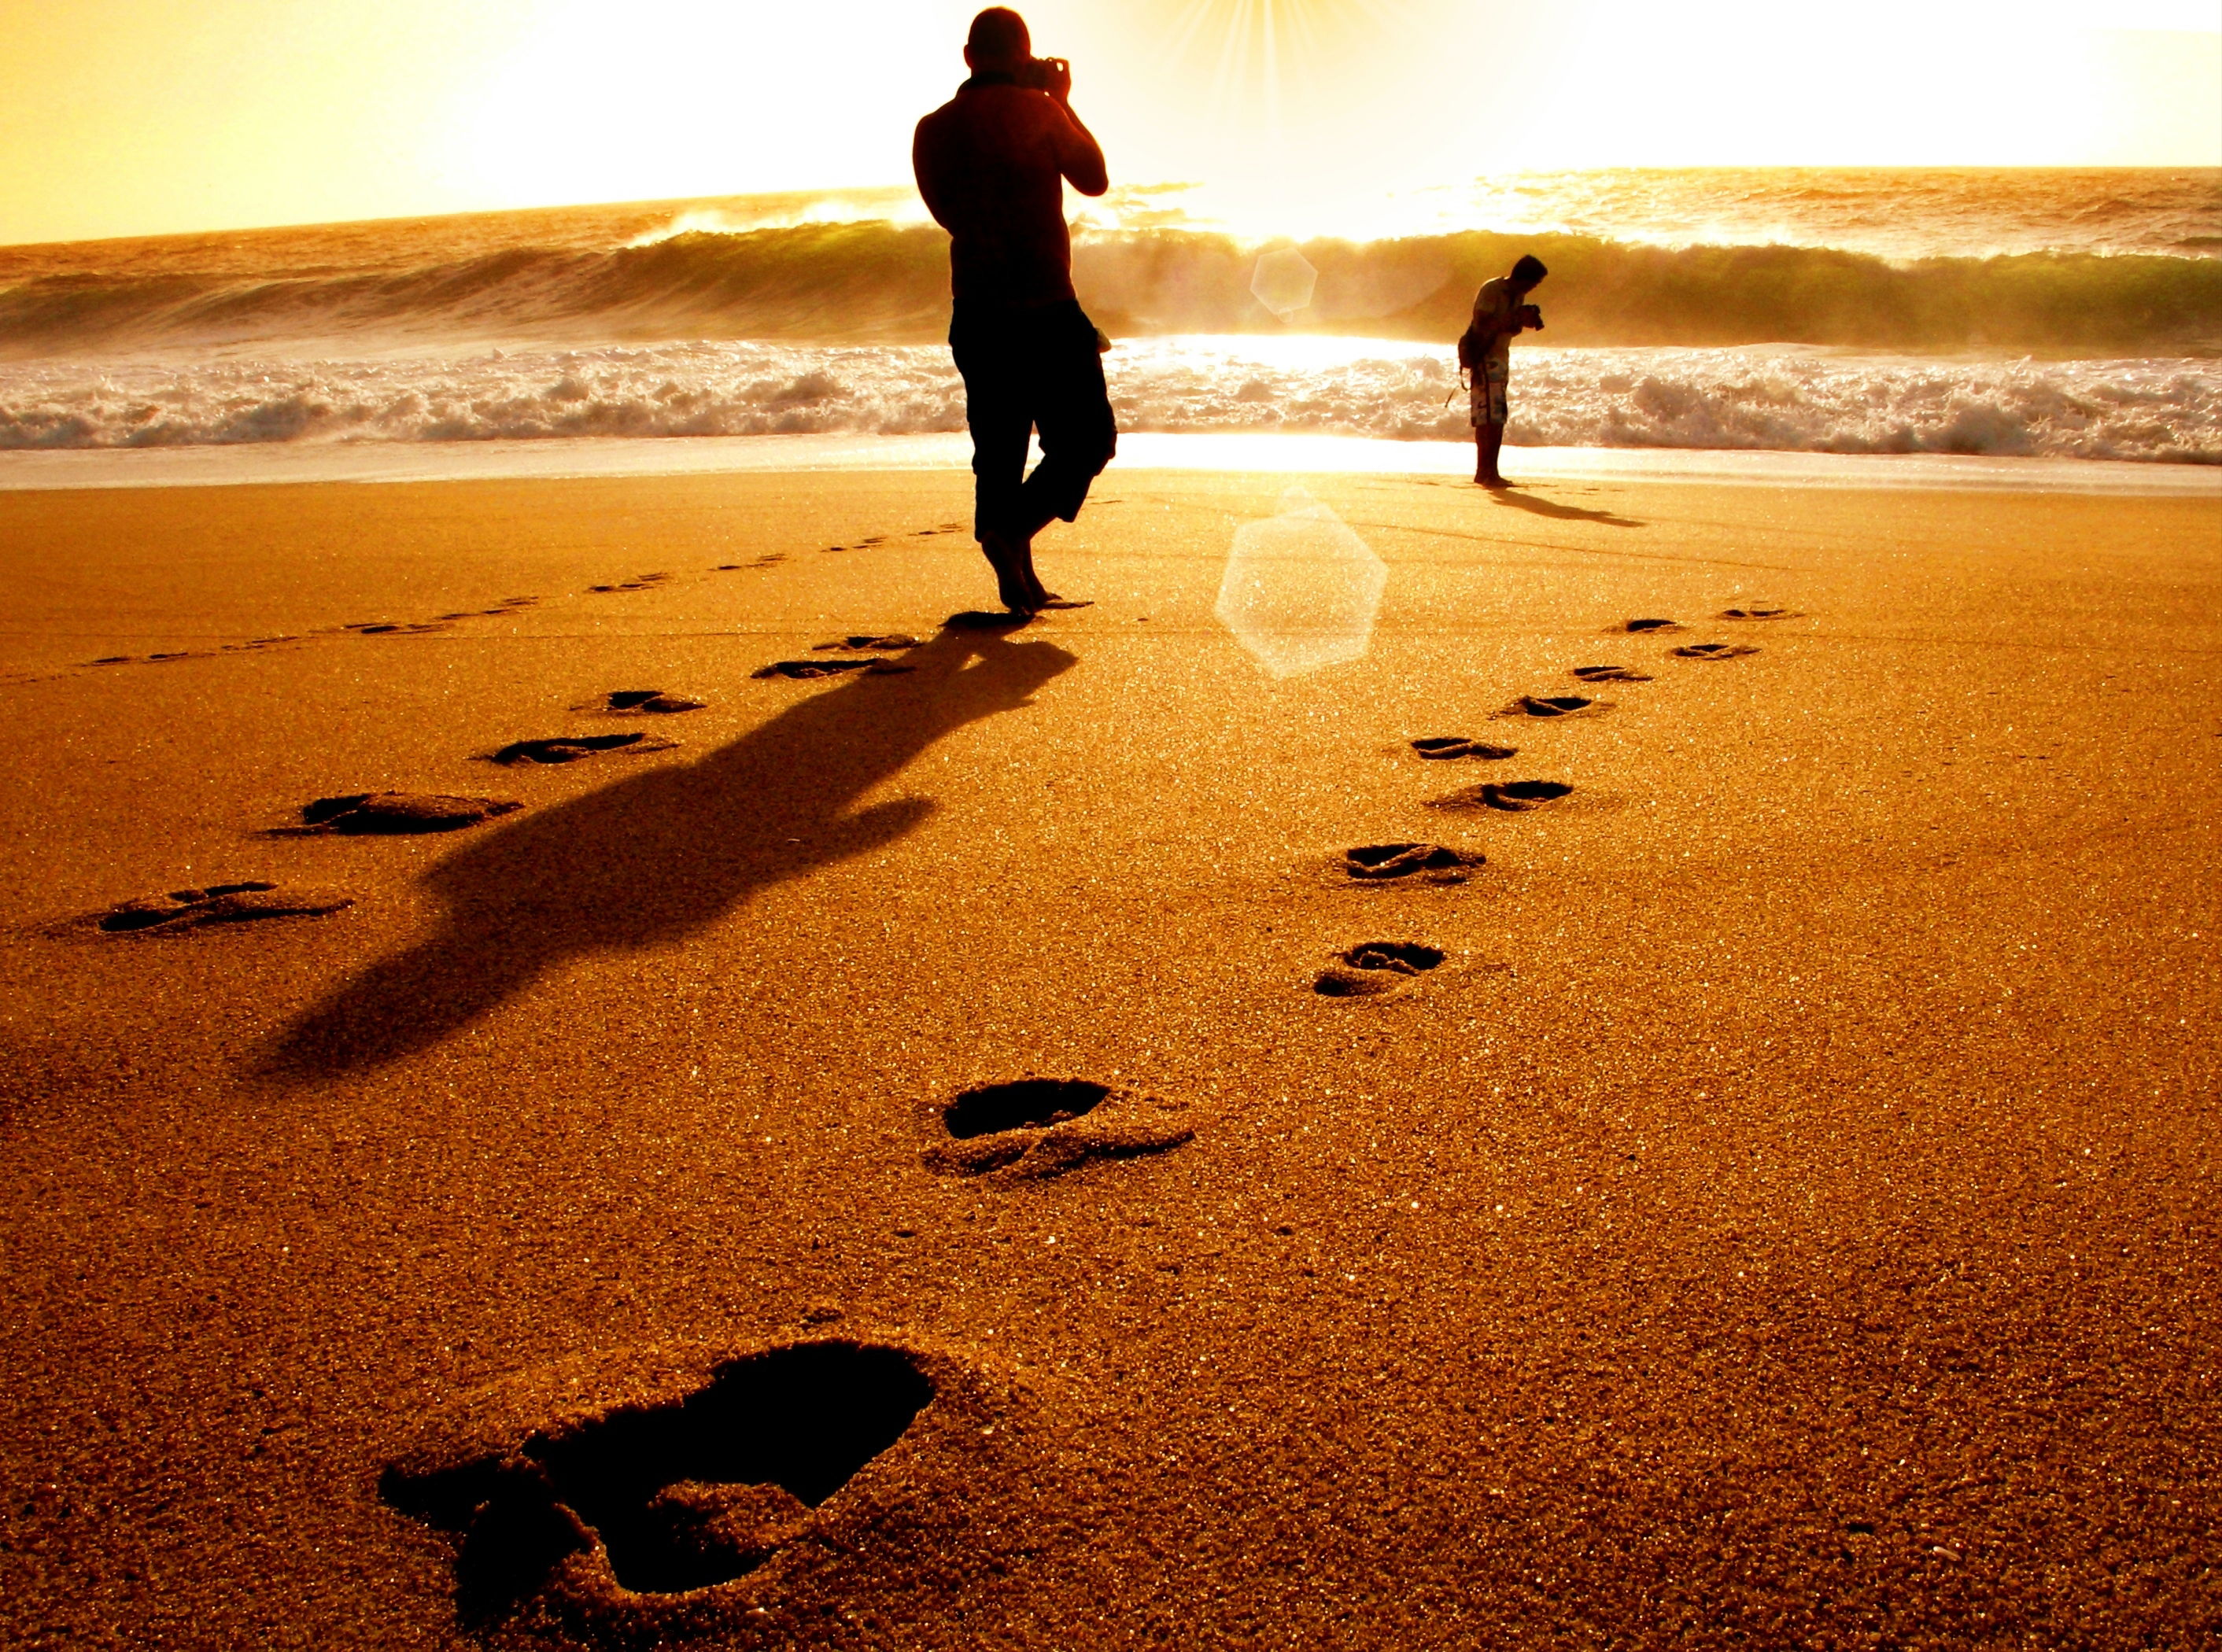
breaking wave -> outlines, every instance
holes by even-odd
[[[1192,229],[1084,233],[1076,248],[1076,281],[1097,321],[1120,336],[1298,331],[1445,341],[1460,331],[1474,287],[1527,249],[1554,269],[1541,297],[1554,344],[1719,346],[1786,343],[1920,352],[2014,351],[2112,355],[2222,355],[2222,259],[2049,253],[1894,263],[1865,253],[1784,245],[1661,247],[1572,235],[1520,236],[1475,232],[1365,242],[1314,241],[1297,248],[1318,273],[1309,305],[1281,319],[1251,294],[1259,245]],[[526,245],[424,262],[263,270],[198,267],[185,257],[72,269],[0,260],[0,360],[212,348],[339,354],[482,343],[771,340],[822,343],[923,342],[940,336],[947,315],[945,238],[937,228],[881,220],[674,235],[630,246]]]
[[[905,434],[963,429],[963,391],[941,347],[703,344],[484,353],[468,360],[139,361],[0,366],[0,449],[152,447],[275,441],[438,441],[576,436],[682,436],[819,433]],[[1524,348],[1516,354],[1512,442],[1526,445],[1767,449],[1861,454],[1945,453],[2222,464],[2222,369],[2200,360],[1959,360],[1764,349]],[[1466,415],[1447,350],[1374,339],[1229,337],[1128,341],[1106,363],[1124,430],[1334,434],[1406,439],[1464,439]]]

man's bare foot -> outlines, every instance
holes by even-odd
[[[1028,595],[1030,608],[1038,610],[1050,602],[1058,599],[1055,594],[1047,591],[1041,582],[1033,563],[1031,541],[1018,543],[1016,549],[1016,560],[1018,573]]]
[[[992,529],[981,535],[981,548],[996,576],[1000,598],[1009,611],[1024,615],[1033,614],[1042,604],[1038,580],[1033,577],[1030,559],[1023,546],[1016,546],[1005,535]]]
[[[1501,491],[1509,490],[1512,485],[1500,475],[1485,476],[1478,474],[1474,479],[1478,485],[1492,491]]]

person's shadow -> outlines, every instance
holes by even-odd
[[[1552,519],[1590,522],[1622,528],[1639,528],[1646,523],[1608,510],[1594,510],[1565,504],[1513,489],[1492,490],[1490,496],[1495,503]]]
[[[900,773],[936,740],[969,723],[1024,704],[1033,691],[1076,661],[1049,642],[1014,642],[1000,631],[951,628],[902,657],[906,675],[858,675],[793,706],[743,737],[691,764],[661,767],[499,827],[437,865],[427,879],[448,907],[440,931],[407,950],[376,961],[294,1020],[259,1057],[260,1074],[282,1080],[367,1067],[424,1050],[461,1029],[573,955],[666,944],[718,922],[761,888],[886,846],[918,828],[937,808],[930,798],[911,797],[853,809],[857,799]]]

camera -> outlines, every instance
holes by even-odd
[[[1070,84],[1070,66],[1067,60],[1057,58],[1029,58],[1015,72],[1015,83],[1023,87],[1052,93],[1060,83]]]
[[[1539,308],[1533,304],[1522,304],[1518,306],[1516,314],[1519,322],[1525,329],[1541,330],[1544,325]]]

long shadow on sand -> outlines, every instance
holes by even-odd
[[[267,1078],[303,1078],[376,1066],[429,1048],[491,1011],[569,956],[668,943],[718,921],[759,889],[884,847],[919,827],[937,806],[926,798],[891,800],[852,811],[855,800],[900,773],[937,740],[967,724],[1025,704],[1033,691],[1076,662],[1072,655],[1048,642],[1016,643],[997,632],[951,628],[905,656],[907,675],[857,677],[795,704],[738,741],[690,765],[661,767],[500,827],[437,865],[427,879],[448,907],[443,929],[422,943],[373,964],[294,1021],[256,1063]]]
[[[1646,525],[1643,522],[1612,512],[1567,505],[1513,489],[1492,491],[1490,496],[1495,503],[1552,519],[1590,522],[1622,528],[1639,528]]]

